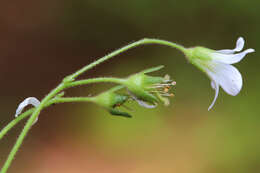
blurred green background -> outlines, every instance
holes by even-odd
[[[207,109],[214,96],[214,92],[211,88],[209,79],[197,69],[188,63],[180,52],[163,46],[149,45],[131,50],[95,68],[81,77],[112,76],[123,77],[149,67],[163,64],[167,67],[157,74],[169,74],[178,82],[173,92],[177,95],[171,100],[172,104],[168,107],[160,106],[152,111],[135,105],[132,119],[111,116],[100,107],[90,104],[66,104],[53,106],[42,112],[38,122],[31,130],[9,171],[13,173],[73,173],[93,172],[104,173],[155,173],[159,172],[170,173],[255,173],[260,171],[260,128],[259,87],[260,61],[256,53],[248,55],[243,61],[236,65],[243,75],[244,85],[240,94],[235,97],[229,96],[222,91],[213,109],[208,113]],[[129,1],[109,0],[53,0],[37,1],[29,0],[21,1],[2,1],[0,8],[0,69],[1,97],[0,101],[1,129],[14,118],[14,114],[18,104],[27,96],[34,96],[40,99],[59,83],[63,77],[117,48],[145,37],[165,39],[189,46],[200,45],[215,49],[234,48],[236,40],[240,35],[246,39],[246,48],[255,48],[257,53],[260,45],[260,0],[212,0],[208,1],[166,0],[133,0]],[[9,133],[0,143],[0,164],[3,164],[25,122],[23,121]],[[84,96],[101,92],[111,86],[99,84],[68,90],[67,95],[72,96],[77,95]]]

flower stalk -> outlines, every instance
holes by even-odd
[[[218,96],[219,90],[220,85],[226,93],[230,95],[235,96],[239,93],[242,88],[243,83],[242,80],[242,76],[238,70],[232,65],[241,61],[247,54],[256,51],[252,48],[242,51],[245,42],[243,38],[239,37],[236,43],[236,47],[233,49],[214,50],[203,47],[195,47],[187,49],[185,52],[187,59],[194,65],[206,74],[211,80],[211,86],[215,91],[215,96],[211,104],[208,109],[209,111],[215,103]]]

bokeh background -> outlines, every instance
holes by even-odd
[[[8,172],[15,173],[83,173],[87,172],[110,173],[155,173],[159,172],[172,173],[255,173],[260,171],[260,116],[259,99],[260,93],[258,48],[260,44],[260,1],[254,0],[245,1],[241,0],[180,1],[174,0],[133,0],[129,1],[109,0],[46,0],[37,1],[29,0],[2,1],[0,8],[0,97],[1,130],[12,119],[17,106],[25,97],[34,96],[40,99],[59,83],[63,77],[117,48],[145,37],[165,39],[189,46],[200,45],[215,49],[234,48],[237,37],[242,36],[246,39],[246,48],[256,48],[256,53],[248,55],[242,62],[236,64],[243,76],[244,85],[240,94],[234,98],[221,91],[213,110],[208,112],[207,109],[214,96],[214,92],[211,88],[209,79],[197,69],[188,63],[180,52],[163,46],[153,45],[143,46],[129,51],[101,65],[81,77],[112,76],[123,77],[146,68],[162,64],[167,67],[157,74],[169,74],[178,82],[173,92],[177,95],[171,100],[172,104],[168,107],[159,106],[154,111],[132,105],[134,118],[130,119],[110,116],[105,110],[93,104],[66,104],[53,106],[42,112],[38,122],[31,130]],[[25,122],[23,121],[9,133],[0,143],[0,164],[3,164]],[[98,84],[69,90],[66,95],[72,96],[76,95],[85,96],[98,93],[112,86],[111,85]]]

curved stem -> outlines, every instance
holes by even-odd
[[[15,155],[19,149],[24,139],[34,122],[38,116],[40,112],[47,102],[54,96],[58,93],[64,88],[64,84],[63,83],[59,85],[53,90],[43,99],[38,107],[36,107],[32,114],[32,115],[27,122],[24,127],[18,138],[9,155],[1,170],[1,173],[6,173],[11,163],[15,156]]]
[[[84,85],[94,83],[98,83],[109,82],[113,83],[122,84],[124,83],[124,79],[114,78],[109,78],[102,77],[98,78],[89,79],[85,80],[81,80],[65,84],[64,87],[64,89],[81,85]],[[10,130],[17,124],[22,120],[27,117],[34,112],[35,108],[32,108],[21,114],[16,118],[14,119],[0,131],[0,140],[4,137],[9,130]],[[71,98],[55,98],[49,101],[44,107],[44,108],[48,107],[53,104],[56,103],[75,102],[82,102],[91,101],[91,97],[75,97]],[[113,90],[117,90],[123,88],[119,86],[119,88],[117,87],[112,88]]]
[[[0,132],[0,140],[6,135],[9,130],[10,130],[17,124],[22,120],[29,116],[29,115],[33,113],[36,108],[32,108],[21,114],[16,118],[14,119],[3,128]],[[91,102],[92,100],[92,98],[90,97],[67,97],[65,98],[55,98],[49,101],[44,107],[45,108],[51,106],[53,104],[63,103],[70,102]]]
[[[101,78],[96,78],[84,80],[81,80],[65,84],[64,87],[64,89],[76,86],[89,84],[94,83],[109,82],[113,83],[122,84],[124,83],[124,79],[115,78],[111,78],[99,77]],[[0,140],[4,137],[7,132],[11,129],[18,123],[22,120],[27,117],[34,112],[35,108],[32,108],[23,113],[13,120],[0,131]],[[91,101],[91,98],[87,97],[75,97],[73,98],[55,98],[49,101],[44,107],[45,108],[55,103],[72,102],[76,102]]]
[[[152,39],[144,38],[144,39],[134,42],[128,45],[118,49],[107,55],[82,68],[76,72],[66,78],[68,81],[72,81],[73,80],[80,75],[88,70],[89,70],[101,63],[108,60],[117,55],[128,50],[136,47],[141,45],[150,44],[155,44],[164,45],[175,48],[185,53],[186,49],[186,48],[181,45],[171,42],[164,40],[156,39]]]
[[[92,102],[93,100],[93,98],[91,97],[66,97],[64,98],[56,98],[51,101],[51,102],[56,103],[64,103],[79,102]]]
[[[36,108],[30,108],[32,109],[28,110],[20,115],[16,118],[14,119],[0,131],[0,140],[5,136],[7,132],[11,129],[19,122],[30,115],[31,114],[32,114],[35,109]]]
[[[1,168],[1,173],[6,173],[10,165],[13,160],[15,155],[19,149],[25,137],[36,119],[41,111],[48,103],[54,96],[64,89],[70,87],[97,82],[113,82],[121,84],[123,82],[115,78],[104,78],[84,80],[72,82],[77,77],[88,70],[89,70],[101,63],[112,58],[113,57],[132,48],[142,45],[149,44],[156,44],[169,46],[177,49],[183,52],[184,53],[186,52],[186,48],[182,46],[168,41],[156,39],[143,39],[136,42],[132,43],[117,50],[116,50],[109,54],[86,66],[82,68],[76,72],[64,78],[63,82],[60,84],[53,90],[41,101],[40,105],[28,113],[25,112],[20,118],[15,121],[11,121],[13,122],[5,128],[3,132],[1,131],[2,138],[6,132],[22,119],[29,115],[29,113],[32,113],[31,117],[29,118],[17,140],[10,153],[2,169]],[[77,101],[71,98],[69,98],[73,100],[58,100],[62,102],[73,101]],[[104,81],[104,79],[106,80],[108,81]]]

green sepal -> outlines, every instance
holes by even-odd
[[[111,115],[118,116],[120,116],[128,118],[132,118],[132,116],[126,112],[122,112],[116,109],[110,109],[109,111]]]
[[[102,93],[95,97],[94,98],[95,101],[94,102],[104,107],[109,108],[113,108],[118,105],[120,105],[127,101],[129,97],[126,95],[114,93],[113,91],[109,90],[107,91],[106,91]]]
[[[149,73],[161,70],[163,67],[164,69],[164,65],[159,65],[161,66],[152,67],[144,70],[139,73]]]
[[[211,62],[212,58],[211,53],[215,52],[214,51],[214,50],[203,47],[198,46],[196,47],[190,48],[186,50],[185,54],[189,62],[194,65],[199,69],[204,72],[205,72],[205,68],[203,67],[207,67],[210,60]]]
[[[135,94],[135,97],[138,97],[136,98],[142,100],[151,104],[155,104],[155,102],[158,103],[159,101],[157,97],[147,91],[143,91],[143,92],[139,94]]]
[[[155,95],[161,103],[162,103],[166,106],[170,105],[169,104],[169,99],[162,96],[158,93],[155,94]]]
[[[93,97],[93,102],[103,107],[112,115],[128,117],[128,118],[132,116],[125,112],[122,112],[116,109],[118,107],[124,104],[129,98],[129,96],[128,95],[120,94],[115,93],[115,90],[116,91],[123,88],[123,86],[116,86],[111,89],[100,94],[95,97]]]
[[[148,90],[144,90],[146,89],[142,87],[137,85],[135,86],[129,85],[128,89],[131,94],[135,97],[140,100],[142,100],[149,103],[154,104],[154,102],[158,102],[158,100],[153,94],[149,93],[149,88]]]
[[[164,80],[164,78],[162,77],[156,77],[152,76],[144,75],[143,82],[144,85],[149,85],[162,83]]]
[[[154,84],[159,84],[163,82],[164,78],[160,77],[155,77],[146,75],[144,72],[150,72],[158,70],[162,68],[163,68],[163,66],[159,66],[157,67],[151,68],[144,71],[140,73],[135,74],[129,77],[126,81],[125,85],[133,96],[140,100],[147,102],[151,104],[154,104],[159,102],[158,98],[151,93],[150,92],[152,89],[153,91]]]

